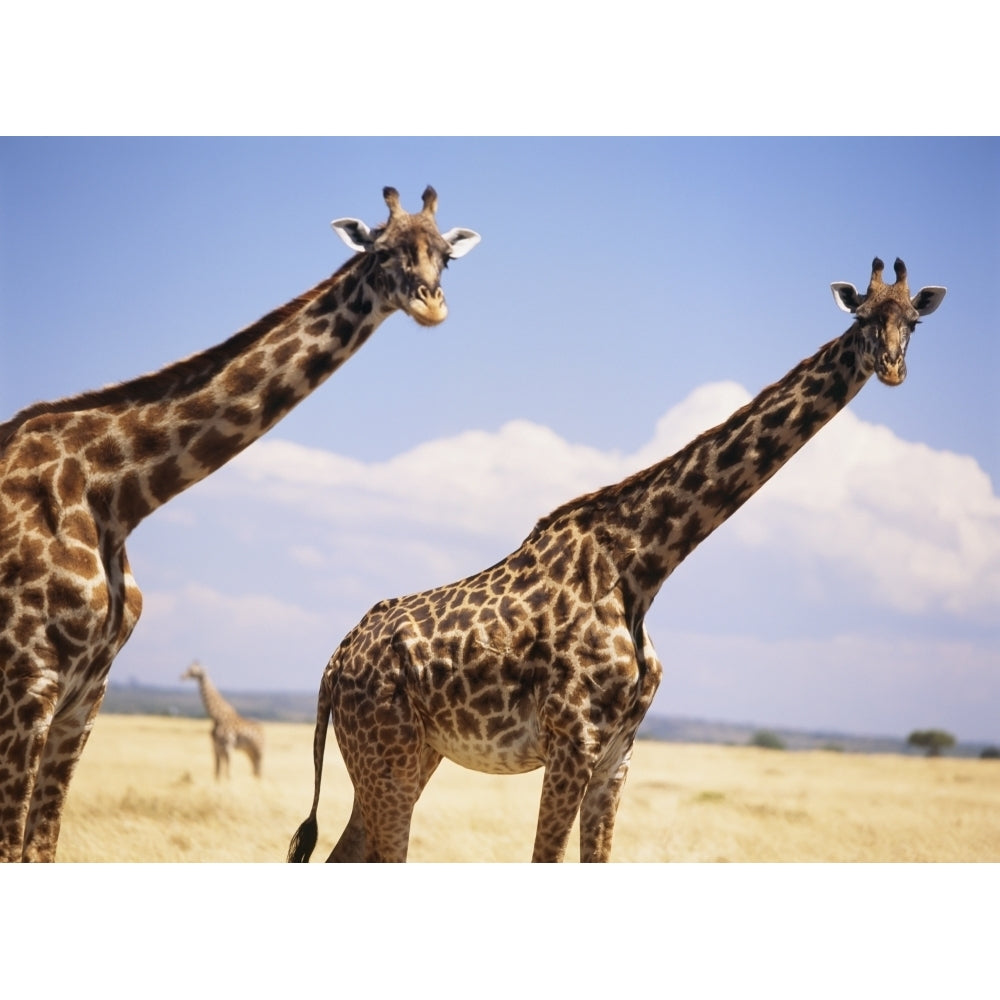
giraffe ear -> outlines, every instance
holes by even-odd
[[[946,293],[946,288],[941,286],[925,286],[911,299],[911,303],[921,316],[925,316],[935,311],[941,303]]]
[[[833,282],[831,287],[835,301],[840,309],[849,313],[855,313],[864,300],[863,296],[859,295],[854,285],[846,282]]]
[[[449,255],[450,259],[457,259],[463,256],[473,249],[481,241],[481,236],[472,230],[460,228],[454,228],[441,235],[450,246]]]
[[[366,252],[372,248],[374,237],[367,225],[360,220],[351,218],[342,218],[331,221],[331,225],[334,230],[351,249],[360,252]]]

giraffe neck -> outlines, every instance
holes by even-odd
[[[212,719],[216,721],[227,717],[233,713],[233,709],[221,695],[207,676],[203,674],[198,679],[201,696],[207,712]]]
[[[359,253],[328,279],[217,346],[132,381],[60,401],[31,405],[0,427],[0,453],[28,435],[37,443],[34,450],[62,461],[58,474],[67,492],[85,498],[108,532],[123,539],[147,515],[188,487],[200,481],[250,445],[354,354],[393,310],[380,295],[374,257]]]
[[[690,552],[759,490],[787,461],[858,393],[872,373],[862,367],[858,324],[802,362],[719,425],[698,436],[677,453],[619,483],[568,503],[538,523],[536,533],[568,516],[578,533],[596,535],[601,552],[614,564],[614,575],[623,583],[640,615],[645,613],[665,579]]]

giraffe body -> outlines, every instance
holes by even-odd
[[[390,219],[372,230],[357,219],[337,219],[332,226],[357,253],[330,278],[215,347],[135,380],[67,399],[31,405],[0,426],[0,860],[54,860],[64,797],[103,697],[110,665],[138,621],[143,601],[126,559],[125,540],[138,523],[169,499],[210,474],[258,438],[359,349],[387,316],[401,309],[424,327],[440,323],[448,313],[439,278],[449,258],[461,257],[480,240],[474,231],[455,229],[441,235],[434,220],[438,196],[428,186],[420,213],[406,214],[394,189],[383,189]]]
[[[897,282],[883,285],[878,259],[866,295],[843,283],[833,286],[838,304],[857,315],[851,327],[727,419],[663,461],[610,486],[570,501],[540,520],[521,546],[504,560],[460,582],[376,605],[345,638],[324,671],[319,693],[314,748],[316,784],[312,811],[291,842],[288,860],[307,861],[317,841],[316,812],[329,718],[355,789],[353,814],[329,861],[406,860],[412,807],[443,756],[467,767],[497,774],[545,768],[533,860],[561,861],[573,822],[579,812],[582,861],[608,861],[616,815],[636,733],[660,683],[662,668],[645,628],[645,615],[665,579],[700,542],[734,512],[859,391],[873,373],[890,386],[903,380],[905,348],[919,317],[933,311],[944,296],[943,288],[925,288],[910,300],[902,262],[896,262]]]
[[[240,750],[246,753],[251,762],[254,775],[260,777],[264,746],[264,727],[255,720],[244,718],[219,692],[202,666],[196,662],[191,664],[181,676],[181,680],[192,679],[197,681],[204,706],[213,724],[211,734],[214,757],[216,779],[221,778],[223,773],[229,778],[229,753],[233,750]]]

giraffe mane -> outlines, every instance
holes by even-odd
[[[580,495],[560,505],[537,520],[529,537],[546,530],[563,517],[585,509],[599,510],[614,507],[622,495],[637,486],[643,489],[648,481],[664,462],[653,466],[639,470],[619,482]]]
[[[353,265],[362,254],[356,254],[324,282],[272,311],[218,344],[168,365],[163,369],[128,380],[54,400],[35,402],[23,408],[0,426],[0,455],[23,424],[38,416],[111,406],[151,402],[162,397],[166,391],[194,393],[199,390],[213,375],[218,363],[252,343],[268,330],[281,325],[319,294],[333,287],[345,271]]]

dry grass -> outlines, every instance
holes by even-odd
[[[672,862],[1000,861],[1000,762],[818,752],[793,753],[749,748],[639,742],[617,821],[613,858],[620,862]],[[263,778],[254,780],[245,755],[234,756],[230,781],[214,781],[207,720],[101,715],[70,791],[59,848],[60,862],[280,862],[312,798],[311,725],[267,724]],[[410,861],[524,861],[530,858],[542,773],[511,777],[483,775],[443,762],[416,808],[411,839]],[[320,814],[320,841],[312,860],[323,860],[342,830],[350,810],[352,791],[333,738],[328,741]],[[576,829],[566,860],[578,859]]]

